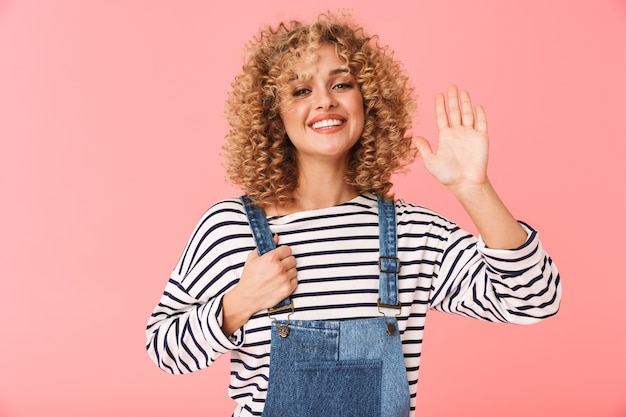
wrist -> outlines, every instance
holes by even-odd
[[[495,195],[495,191],[492,185],[488,179],[486,179],[482,182],[456,184],[448,187],[455,197],[464,205],[483,200],[483,199],[492,197]]]
[[[254,313],[251,309],[251,304],[241,296],[236,285],[233,289],[225,294],[222,299],[222,314],[223,320],[222,329],[224,333],[230,335],[246,323]]]

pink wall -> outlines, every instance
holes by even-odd
[[[488,0],[389,0],[364,6],[362,0],[323,0],[309,4],[283,0],[265,1],[177,2],[161,0],[59,1],[11,0],[0,3],[0,161],[2,297],[0,303],[0,415],[12,417],[187,416],[228,416],[233,408],[226,391],[228,374],[226,358],[201,373],[175,377],[157,370],[144,352],[144,325],[196,220],[213,201],[239,193],[225,184],[218,154],[225,128],[221,113],[226,91],[241,62],[241,47],[260,25],[291,17],[309,17],[330,7],[354,8],[354,16],[394,48],[405,64],[419,93],[421,110],[415,132],[431,138],[435,132],[432,105],[434,94],[454,82],[469,90],[488,110],[492,140],[491,177],[515,214],[537,227],[562,274],[565,295],[559,316],[531,327],[495,325],[435,313],[429,318],[419,393],[419,416],[526,416],[609,417],[626,416],[626,346],[624,248],[626,105],[626,3],[622,0],[527,0],[523,2]],[[456,202],[417,165],[409,176],[397,179],[397,195],[434,208],[470,228]]]

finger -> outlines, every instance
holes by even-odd
[[[278,247],[272,251],[268,252],[266,255],[272,259],[276,262],[280,262],[289,257],[292,256],[292,252],[290,247],[285,245]]]
[[[414,138],[414,142],[417,148],[419,153],[422,157],[423,159],[427,159],[431,157],[433,153],[431,146],[427,139],[418,136]]]
[[[472,127],[474,126],[474,113],[469,93],[466,91],[460,91],[461,115],[461,122],[463,126]]]
[[[440,93],[438,93],[435,98],[436,121],[438,129],[443,129],[449,127],[448,117],[445,106],[445,102],[444,95]]]
[[[277,233],[273,235],[274,242],[276,246],[278,245],[279,237],[279,236]]]
[[[246,263],[260,257],[259,253],[257,249],[253,249],[248,255],[247,258]]]
[[[477,130],[482,133],[487,133],[488,129],[486,112],[484,108],[482,106],[478,105],[476,108],[476,130]]]
[[[298,281],[296,277],[295,272],[293,276],[289,281],[288,294],[286,295],[291,295],[296,289],[298,285]]]
[[[459,106],[458,88],[454,84],[448,88],[448,117],[450,126],[457,126],[461,124],[461,112]]]
[[[289,270],[288,269],[287,273],[291,281],[297,281],[297,269],[295,268],[293,268]]]
[[[281,261],[286,271],[297,268],[296,267],[296,260],[294,256],[290,256],[281,260]]]

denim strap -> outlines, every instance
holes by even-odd
[[[267,219],[263,210],[253,204],[251,200],[246,196],[242,196],[241,198],[243,202],[245,211],[248,218],[255,242],[259,255],[262,255],[276,248],[273,236],[268,224]],[[273,308],[276,309],[290,305],[291,301],[289,297],[287,297]]]
[[[387,306],[398,306],[398,296],[397,279],[400,267],[400,262],[397,256],[397,243],[396,220],[395,202],[392,200],[386,200],[378,195],[379,231],[379,294],[380,304]]]
[[[399,272],[400,264],[397,254],[396,216],[394,200],[385,200],[378,195],[379,233],[379,298],[380,304],[387,306],[398,306],[397,276]],[[257,248],[260,256],[276,247],[273,238],[267,219],[263,210],[253,204],[247,195],[241,197]],[[292,300],[288,297],[274,307],[275,309],[290,305]]]
[[[276,248],[274,241],[272,232],[270,230],[265,214],[263,210],[254,205],[247,195],[241,197],[245,209],[259,255],[262,255]]]

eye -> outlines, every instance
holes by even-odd
[[[301,97],[306,95],[310,93],[310,90],[307,88],[300,87],[293,90],[292,95],[294,97]]]
[[[333,86],[333,89],[340,90],[344,90],[353,88],[353,84],[348,82],[339,82]]]

